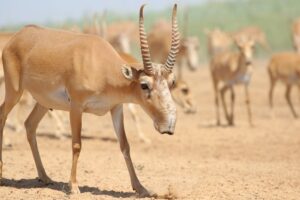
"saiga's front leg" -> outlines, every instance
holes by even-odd
[[[230,87],[231,95],[231,107],[230,118],[230,122],[228,122],[232,125],[234,125],[234,113],[235,99],[235,92],[233,86]]]
[[[133,189],[134,190],[138,193],[140,197],[146,197],[153,196],[153,194],[151,194],[142,186],[137,177],[134,169],[130,154],[130,149],[126,136],[124,128],[123,119],[123,105],[119,105],[117,106],[111,110],[112,119],[115,131],[119,141],[121,150],[125,159],[126,164],[130,175],[131,184]]]
[[[77,164],[79,156],[81,149],[81,134],[82,114],[82,110],[80,106],[74,103],[71,103],[70,117],[70,121],[72,134],[72,150],[73,154],[72,161],[72,166],[70,180],[69,185],[71,194],[75,194],[80,193],[76,178]]]
[[[294,117],[294,118],[298,118],[298,116],[295,110],[291,101],[290,95],[292,87],[292,85],[288,84],[286,87],[286,89],[285,96],[288,104]]]

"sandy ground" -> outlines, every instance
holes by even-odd
[[[207,66],[203,66],[195,73],[186,72],[186,76],[197,100],[198,113],[193,115],[185,115],[179,108],[176,132],[173,136],[161,135],[154,130],[151,120],[139,109],[143,131],[152,141],[151,145],[140,142],[137,136],[133,122],[127,110],[125,111],[127,133],[131,147],[131,154],[139,178],[142,184],[149,189],[160,194],[165,194],[169,190],[179,199],[300,199],[300,122],[292,117],[284,98],[284,89],[280,84],[275,90],[275,109],[272,116],[267,105],[267,92],[269,85],[264,62],[257,62],[250,89],[252,100],[254,127],[248,127],[243,87],[236,88],[237,97],[236,110],[236,127],[216,127],[212,88]],[[113,132],[110,116],[98,117],[90,115],[84,115],[83,149],[80,156],[78,170],[78,180],[82,194],[76,195],[67,195],[67,186],[71,165],[71,143],[70,138],[63,140],[56,139],[50,136],[55,127],[54,121],[48,118],[43,120],[38,130],[38,140],[41,156],[47,173],[55,182],[50,185],[45,185],[36,179],[37,175],[34,163],[24,129],[19,133],[12,132],[9,128],[5,129],[4,137],[9,138],[13,144],[13,148],[4,150],[3,155],[4,165],[3,182],[0,188],[0,199],[115,199],[119,198],[132,199],[135,195],[131,188],[129,177],[124,160]],[[299,111],[299,100],[296,90],[293,95],[294,103]],[[30,110],[24,111],[24,119]],[[9,118],[15,117],[13,112]]]

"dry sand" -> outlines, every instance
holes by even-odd
[[[198,106],[198,113],[193,115],[185,115],[179,108],[176,132],[173,136],[161,135],[154,130],[151,120],[139,109],[144,132],[153,141],[150,145],[140,142],[127,109],[125,110],[127,136],[131,145],[131,154],[139,178],[142,184],[150,190],[160,194],[166,194],[170,193],[169,198],[175,197],[182,199],[300,199],[300,122],[292,117],[284,98],[284,89],[280,84],[275,90],[275,109],[272,116],[267,103],[267,93],[269,85],[264,62],[257,62],[250,88],[254,121],[255,127],[248,126],[243,87],[236,88],[236,127],[215,127],[215,111],[213,99],[212,86],[207,66],[203,66],[195,73],[185,72],[194,93]],[[119,198],[132,199],[135,195],[131,188],[128,172],[113,131],[109,114],[103,117],[84,115],[83,147],[78,164],[78,180],[82,194],[76,195],[67,195],[67,186],[71,165],[71,139],[59,140],[50,136],[54,129],[54,121],[48,118],[43,120],[38,130],[38,142],[42,159],[47,173],[55,182],[50,185],[45,185],[36,179],[37,174],[25,132],[15,133],[8,128],[5,129],[4,137],[9,138],[14,147],[3,151],[3,182],[0,188],[0,199],[115,199]],[[296,90],[293,95],[293,100],[299,113],[299,100]],[[28,109],[22,118],[28,115]],[[13,112],[9,118],[15,117]]]

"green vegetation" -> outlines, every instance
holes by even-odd
[[[200,38],[202,49],[202,55],[206,55],[206,37],[204,33],[204,29],[211,29],[218,27],[226,31],[235,31],[241,28],[251,25],[255,25],[261,28],[266,34],[269,43],[273,51],[292,50],[291,25],[295,18],[300,17],[300,0],[231,0],[233,1],[215,2],[209,2],[205,4],[193,6],[189,6],[189,21],[188,26],[190,35],[196,35]],[[259,56],[265,56],[267,52],[261,49],[258,49]],[[168,12],[170,16],[170,11],[168,10],[160,14],[160,16],[165,16]],[[183,15],[181,11],[181,20]]]
[[[269,43],[273,51],[292,50],[291,29],[291,25],[294,19],[300,16],[300,0],[230,0],[232,1],[211,2],[203,3],[205,4],[192,5],[188,8],[189,14],[189,22],[188,26],[189,30],[189,35],[197,35],[200,39],[201,45],[202,47],[201,58],[205,58],[206,54],[206,37],[204,33],[204,29],[211,29],[218,27],[227,31],[235,31],[241,28],[251,25],[255,25],[261,28],[266,34]],[[152,23],[159,18],[164,17],[162,18],[170,19],[170,13],[171,7],[161,12],[150,12],[146,10],[145,14],[147,18],[146,23],[146,28],[149,28]],[[64,25],[71,25],[76,24],[82,27],[92,18],[89,16],[84,16],[78,21],[71,20],[69,19],[60,24],[54,23],[47,23],[46,26],[57,27],[61,27]],[[136,13],[124,17],[117,14],[108,12],[108,22],[129,19],[137,21],[138,14]],[[182,22],[184,8],[179,7],[179,22]],[[3,27],[2,30],[16,30],[21,26],[15,26],[13,27]],[[267,53],[259,48],[259,55],[263,56]]]
[[[202,42],[205,42],[205,36],[202,29],[206,28],[211,29],[215,27],[219,27],[227,31],[234,31],[249,25],[255,25],[260,27],[266,34],[269,43],[273,51],[287,50],[292,49],[291,30],[291,25],[294,19],[300,16],[300,0],[245,0],[247,1],[238,0],[234,1],[217,3],[209,3],[201,6],[194,6],[190,8],[190,21],[189,26],[191,30],[189,34],[195,34],[200,36]],[[263,51],[259,50],[262,54]]]

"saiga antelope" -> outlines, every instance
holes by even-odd
[[[97,15],[94,16],[93,24],[91,26],[87,27],[83,30],[84,33],[91,34],[99,35],[100,36],[107,40],[118,52],[130,53],[130,44],[131,40],[135,39],[135,33],[137,28],[136,25],[132,22],[127,21],[115,23],[108,25],[107,25],[105,17],[107,13],[103,13],[103,14],[100,20],[99,21]]]
[[[175,3],[172,16],[172,40],[170,52],[165,64],[156,64],[151,61],[149,49],[144,28],[143,9],[145,5],[141,6],[139,18],[140,43],[143,65],[127,65],[109,43],[99,37],[57,30],[42,28],[35,26],[27,26],[20,31],[12,38],[3,51],[3,57],[6,91],[4,103],[0,106],[0,144],[2,144],[3,130],[8,114],[21,97],[23,90],[28,90],[37,101],[36,105],[25,122],[27,136],[33,155],[37,169],[39,178],[46,183],[51,181],[44,169],[38,150],[36,138],[36,129],[40,121],[50,108],[69,111],[72,136],[72,146],[73,158],[69,185],[72,193],[80,193],[76,178],[77,163],[81,149],[81,125],[83,113],[92,113],[96,115],[103,115],[110,111],[114,127],[130,176],[132,188],[141,196],[150,196],[149,192],[142,186],[137,177],[131,160],[129,147],[124,128],[122,103],[137,103],[146,111],[153,120],[155,129],[161,133],[173,135],[176,122],[176,108],[171,96],[169,88],[173,81],[173,68],[180,41],[176,18],[177,6]],[[2,177],[2,148],[0,148],[0,177]]]
[[[232,40],[231,35],[217,28],[210,31],[211,30],[206,30],[204,31],[207,36],[207,44],[208,54],[210,58],[212,58],[216,55],[230,50],[230,48],[232,45]]]
[[[217,54],[230,50],[231,47],[234,42],[234,38],[249,37],[251,37],[255,44],[258,44],[267,50],[271,49],[270,48],[265,34],[259,27],[255,26],[249,26],[244,28],[243,28],[238,31],[231,33],[224,32],[217,28],[211,31],[207,30],[205,30],[205,34],[207,35],[208,41],[208,53],[211,58]]]
[[[196,112],[196,110],[192,100],[191,93],[190,89],[187,84],[182,78],[182,73],[183,67],[187,65],[190,70],[196,70],[199,64],[199,41],[197,37],[187,36],[187,15],[185,15],[184,37],[180,40],[180,44],[177,59],[177,74],[178,78],[172,91],[172,95],[175,101],[183,108],[186,113],[192,113]],[[152,59],[158,62],[162,62],[167,58],[169,49],[171,32],[169,23],[164,20],[158,20],[153,26],[151,32],[148,37],[150,52]]]
[[[212,58],[210,65],[211,74],[212,78],[215,96],[215,100],[217,121],[217,125],[220,125],[219,99],[219,92],[220,94],[222,103],[226,119],[229,125],[234,125],[234,107],[235,99],[234,86],[238,84],[243,84],[245,88],[246,100],[247,109],[248,113],[249,124],[252,125],[252,117],[250,104],[250,100],[248,88],[250,82],[252,71],[253,66],[252,65],[253,49],[254,41],[249,38],[242,37],[237,39],[236,37],[235,42],[240,51],[236,52],[226,52],[219,54]],[[227,107],[225,100],[225,94],[229,89],[231,92],[231,113],[228,112]]]
[[[171,31],[169,23],[163,20],[161,20],[154,24],[152,29],[148,37],[150,52],[152,57],[156,62],[160,62],[167,58],[170,44],[170,39]],[[184,36],[180,41],[180,45],[178,54],[177,59],[178,70],[186,65],[190,70],[194,70],[198,68],[199,62],[199,41],[197,37],[188,36],[184,35]]]
[[[179,71],[178,69],[176,80],[173,87],[171,89],[171,93],[174,100],[180,107],[182,107],[184,112],[188,114],[192,114],[197,112],[196,106],[195,106],[193,97],[189,86],[182,76],[182,69],[180,69]]]
[[[191,97],[191,93],[190,89],[187,84],[182,78],[183,62],[187,61],[189,68],[193,70],[197,69],[198,61],[198,43],[196,39],[192,37],[187,37],[189,38],[182,39],[179,47],[179,51],[177,59],[178,60],[177,65],[177,74],[178,78],[176,82],[175,81],[175,86],[172,90],[172,95],[177,103],[184,108],[185,113],[192,113],[196,112],[195,106],[193,105]],[[169,27],[166,26],[169,24],[163,21],[159,21],[159,24],[155,24],[154,27],[148,37],[150,52],[152,59],[158,62],[162,62],[167,57],[166,53],[170,40],[166,37],[170,37]]]
[[[247,26],[249,27],[245,27],[236,32],[232,33],[232,37],[250,37],[254,40],[255,44],[258,44],[265,49],[268,50],[270,49],[265,33],[259,27],[255,26]]]
[[[269,104],[271,109],[273,108],[273,92],[275,85],[278,80],[282,82],[286,85],[286,88],[285,97],[293,115],[295,118],[299,118],[293,106],[290,96],[291,90],[293,85],[297,85],[300,90],[300,54],[295,52],[285,52],[283,53],[278,53],[272,56],[268,65],[268,72],[270,80],[269,100]]]

